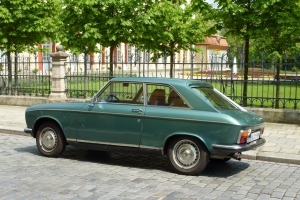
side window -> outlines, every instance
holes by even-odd
[[[138,104],[143,104],[144,99],[143,94],[143,88],[141,83],[118,82],[113,82],[97,97],[98,101],[103,102],[119,103]]]
[[[148,105],[164,106],[177,107],[188,107],[187,105],[177,92],[169,86],[163,85],[148,84],[147,87],[147,93],[148,98],[147,101]]]

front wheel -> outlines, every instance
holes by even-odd
[[[172,140],[168,147],[168,155],[169,161],[173,170],[178,173],[180,174],[189,175],[197,175],[202,172],[205,168],[209,160],[207,151],[204,145],[199,141],[192,137],[185,136],[181,136],[176,138]]]
[[[36,138],[36,142],[38,149],[44,156],[53,157],[57,157],[63,153],[65,149],[66,145],[66,142],[62,132],[59,126],[53,122],[45,122],[38,128]]]

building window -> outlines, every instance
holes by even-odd
[[[127,61],[128,63],[132,63],[132,48],[129,44],[127,47]]]
[[[121,48],[119,45],[117,48],[117,62],[120,63],[121,63],[122,53],[121,52]]]

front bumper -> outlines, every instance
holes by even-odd
[[[219,152],[234,153],[241,152],[251,150],[253,150],[265,144],[266,142],[267,141],[263,138],[261,138],[257,140],[250,143],[244,144],[230,145],[226,145],[212,144],[213,150]]]
[[[30,134],[31,134],[32,137],[34,137],[33,134],[33,132],[31,128],[24,128],[24,132]]]

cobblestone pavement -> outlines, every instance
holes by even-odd
[[[48,158],[40,155],[36,147],[34,138],[18,135],[0,133],[0,199],[10,200],[15,199],[94,199],[216,199],[300,199],[300,165],[251,160],[233,161],[220,165],[220,164],[209,163],[207,169],[199,176],[185,176],[176,174],[170,171],[166,157],[143,156],[130,154],[111,153],[111,154],[96,151],[84,150],[68,147],[63,155],[58,158]]]

